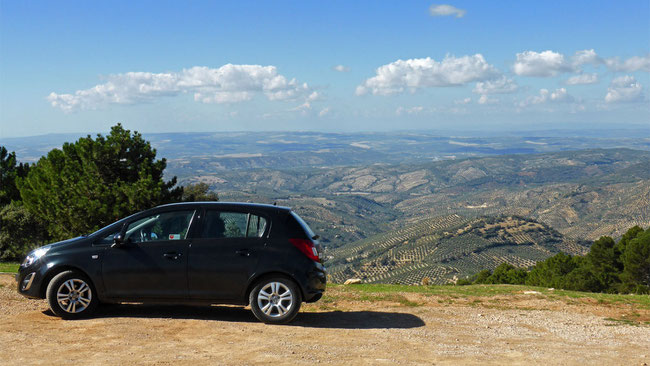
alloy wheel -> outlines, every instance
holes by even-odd
[[[275,318],[283,316],[292,310],[294,303],[294,296],[290,288],[280,282],[270,282],[260,289],[257,298],[257,304],[260,310],[267,316]]]
[[[69,279],[59,286],[56,296],[57,296],[57,302],[63,311],[73,314],[80,313],[87,309],[92,300],[92,292],[90,287],[84,280],[74,278],[76,279]]]

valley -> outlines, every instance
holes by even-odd
[[[413,164],[378,164],[358,166],[282,169],[247,169],[220,171],[210,174],[182,178],[189,182],[207,182],[218,192],[222,200],[264,202],[293,207],[321,236],[326,249],[332,280],[338,282],[360,277],[364,282],[419,284],[424,277],[436,284],[453,282],[484,269],[492,269],[504,262],[520,267],[527,267],[560,251],[575,255],[584,255],[588,250],[590,242],[604,235],[620,237],[624,231],[635,225],[650,227],[650,152],[626,149],[593,149],[587,150],[465,158]],[[514,226],[523,228],[520,237],[487,237],[485,232],[476,231],[449,235],[463,226],[477,226],[512,221],[514,216],[519,220]]]

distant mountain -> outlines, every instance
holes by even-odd
[[[618,237],[632,225],[650,226],[650,152],[625,149],[595,149],[537,154],[508,155],[450,160],[417,164],[381,164],[359,167],[236,170],[199,174],[185,181],[208,181],[224,200],[234,200],[272,202],[293,207],[313,225],[325,239],[328,246],[336,247],[428,217],[456,214],[466,217],[512,215],[529,217],[552,227],[563,234],[577,239],[594,240],[603,235]]]
[[[328,270],[332,280],[336,282],[342,282],[349,278],[359,278],[368,283],[419,284],[425,276],[433,283],[438,284],[448,283],[474,274],[483,269],[492,269],[504,262],[520,267],[528,267],[561,251],[575,255],[584,255],[588,250],[590,243],[569,239],[546,225],[530,219],[514,216],[467,218],[455,214],[426,219],[413,224],[342,246],[326,253]]]
[[[234,132],[146,133],[142,135],[158,150],[158,156],[167,158],[169,162],[169,174],[185,177],[195,175],[197,170],[212,172],[236,169],[285,169],[301,167],[318,168],[322,167],[370,165],[378,163],[401,164],[477,156],[539,153],[594,148],[617,148],[624,147],[641,150],[650,150],[650,139],[642,137],[650,135],[650,129],[608,131],[599,130],[587,131],[514,131],[506,133],[499,131],[460,132],[446,131],[406,131],[363,133],[287,132]],[[19,161],[35,161],[52,149],[61,147],[64,142],[72,142],[88,134],[59,134],[14,138],[0,138],[0,144],[10,151],[16,151]]]

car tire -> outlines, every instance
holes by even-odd
[[[46,292],[46,297],[50,308],[54,314],[64,319],[78,319],[90,316],[97,308],[99,301],[94,286],[88,277],[77,271],[71,270],[62,272],[53,277],[49,283]]]
[[[284,277],[269,277],[259,282],[250,293],[249,298],[251,309],[256,318],[265,323],[270,324],[284,324],[289,322],[295,318],[299,311],[302,301],[301,293],[295,282]]]

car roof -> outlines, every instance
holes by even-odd
[[[225,202],[203,201],[197,202],[184,202],[172,203],[158,206],[155,208],[178,207],[201,207],[210,208],[208,207],[223,209],[252,209],[268,211],[283,211],[287,212],[291,211],[291,208],[283,206],[279,206],[267,204],[239,202]]]

